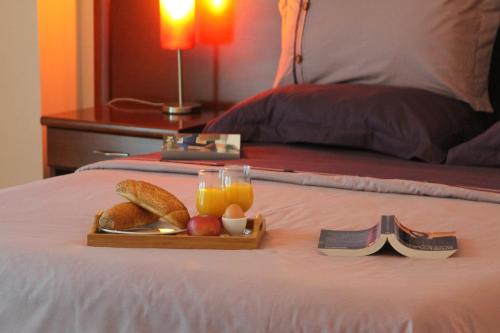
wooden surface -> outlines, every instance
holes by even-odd
[[[127,105],[116,107],[102,106],[49,115],[41,117],[41,124],[51,128],[59,128],[102,133],[157,138],[162,138],[164,134],[172,134],[182,132],[199,132],[207,122],[221,114],[223,110],[214,111],[208,110],[203,110],[199,112],[185,115],[169,115],[161,112],[157,109]]]
[[[55,128],[49,128],[47,131],[47,159],[48,163],[51,167],[67,169],[76,169],[83,165],[105,160],[142,154],[154,152],[160,150],[162,145],[162,139],[147,138],[80,131]]]
[[[495,44],[493,49],[491,65],[489,75],[489,94],[490,100],[495,111],[497,117],[500,121],[500,28],[496,37]]]
[[[220,236],[190,236],[185,233],[173,235],[136,235],[103,233],[98,231],[98,222],[101,212],[95,215],[95,217],[87,238],[87,246],[104,247],[145,248],[161,248],[184,249],[215,249],[226,250],[249,249],[258,249],[265,233],[265,220],[260,214],[254,219],[249,219],[247,226],[252,225],[253,229],[252,234],[245,236],[231,236],[227,234],[223,234]]]
[[[165,114],[154,108],[138,108],[126,104],[119,107],[113,107],[105,106],[49,115],[41,117],[41,124],[47,126],[47,177],[68,173],[84,165],[104,160],[160,151],[163,135],[184,132],[199,132],[207,122],[223,112],[203,110],[199,112],[186,115],[173,116]]]
[[[109,71],[110,53],[109,45],[110,43],[110,16],[111,0],[94,0],[94,53],[94,105],[102,105],[107,103],[110,99]]]

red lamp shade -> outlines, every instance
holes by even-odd
[[[234,0],[198,0],[197,7],[198,5],[198,34],[201,42],[205,44],[226,44],[231,43],[233,38],[234,14],[233,6]]]
[[[160,10],[161,47],[164,49],[179,50],[183,50],[193,48],[195,44],[195,0],[159,0]]]

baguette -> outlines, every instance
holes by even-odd
[[[188,222],[190,218],[189,214],[183,203],[172,194],[165,190],[157,186],[143,181],[129,180],[125,180],[117,184],[116,190],[118,194],[148,211],[160,217],[160,220],[167,222],[182,229],[186,228]]]
[[[148,211],[130,202],[124,202],[111,207],[102,214],[99,220],[99,227],[114,230],[123,230],[151,223],[158,221],[159,217]]]

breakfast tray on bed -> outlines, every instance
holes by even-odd
[[[190,236],[185,232],[173,235],[146,235],[116,234],[106,233],[99,230],[99,218],[102,212],[96,214],[91,228],[87,236],[87,246],[104,247],[141,248],[159,248],[182,249],[221,249],[226,250],[249,249],[259,249],[262,238],[265,233],[265,220],[260,214],[253,218],[248,218],[247,227],[252,232],[247,235],[233,236],[223,232],[220,236]]]

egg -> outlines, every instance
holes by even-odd
[[[242,209],[239,205],[235,204],[230,204],[226,209],[223,216],[226,218],[233,219],[243,218],[245,217],[244,213]]]

